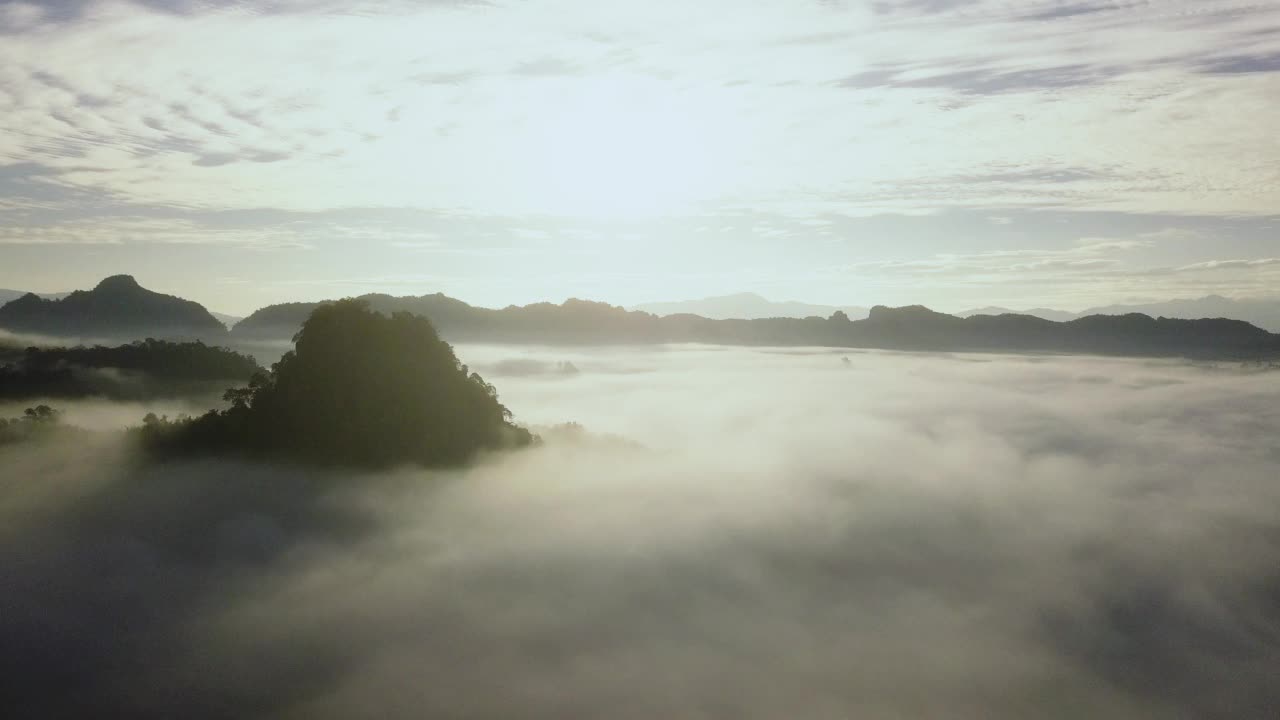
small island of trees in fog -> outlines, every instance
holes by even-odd
[[[227,390],[224,397],[231,407],[173,421],[148,415],[138,433],[144,447],[159,455],[246,454],[308,463],[374,467],[411,463],[429,466],[460,464],[482,451],[525,446],[534,441],[530,431],[511,423],[511,412],[498,401],[496,388],[459,361],[450,345],[441,340],[429,320],[403,312],[387,316],[372,311],[361,301],[345,300],[316,308],[295,338],[295,350],[289,352],[266,373],[255,374],[246,387]]]

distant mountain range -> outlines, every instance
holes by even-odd
[[[1280,332],[1280,299],[1249,299],[1237,300],[1214,295],[1200,298],[1174,300],[1141,304],[1117,304],[1090,308],[1079,313],[1041,308],[1026,310],[1012,310],[1000,307],[986,307],[957,313],[957,317],[971,317],[975,315],[996,315],[1013,313],[1030,315],[1056,321],[1066,321],[1093,315],[1119,315],[1138,313],[1152,316],[1183,319],[1226,318],[1245,321],[1272,332]]]
[[[71,292],[47,293],[36,293],[0,288],[0,306],[29,294],[33,294],[47,300],[58,300],[69,296]],[[228,330],[244,317],[211,311],[207,312],[220,321]]]
[[[198,303],[144,289],[130,275],[107,277],[92,290],[73,292],[60,299],[47,299],[29,293],[0,305],[0,328],[13,332],[72,338],[119,338],[130,339],[142,337],[224,339],[228,328]]]
[[[1159,317],[1186,319],[1221,318],[1243,320],[1273,332],[1280,332],[1280,300],[1235,300],[1215,295],[1205,297],[1140,304],[1116,304],[1090,308],[1079,313],[1042,307],[1020,310],[997,306],[981,307],[954,314],[964,319],[977,315],[1023,314],[1058,322],[1064,322],[1092,315],[1120,315],[1138,313]],[[662,316],[688,313],[711,319],[739,319],[826,317],[841,309],[853,320],[867,318],[869,311],[866,307],[817,305],[798,302],[781,302],[769,300],[755,293],[740,293],[685,301],[650,303],[635,306],[631,309]]]
[[[852,319],[862,319],[868,316],[868,308],[853,306],[835,306],[817,305],[791,301],[771,301],[757,294],[750,292],[711,297],[695,300],[650,303],[634,306],[633,310],[646,312],[661,316],[681,314],[692,314],[711,319],[741,319],[827,317],[837,311],[843,311]]]
[[[545,303],[494,309],[476,307],[438,293],[408,298],[372,293],[361,298],[383,313],[406,312],[427,316],[445,338],[451,341],[564,344],[635,344],[693,342],[714,344],[847,347],[947,351],[1031,351],[1247,359],[1280,357],[1280,336],[1238,320],[1155,319],[1138,313],[1119,316],[1094,315],[1062,323],[1019,314],[984,315],[962,318],[915,306],[897,308],[871,307],[866,319],[856,320],[834,313],[829,317],[742,319],[714,319],[688,314],[662,316],[573,298],[560,305]],[[240,341],[290,339],[319,303],[291,303],[265,307],[234,326],[232,336]]]
[[[25,291],[20,291],[0,288],[0,306],[28,294],[32,294]],[[45,299],[60,299],[70,294],[69,292],[63,292],[61,293],[38,293],[37,295]]]
[[[209,311],[210,314],[222,323],[229,330],[237,323],[244,319],[243,317],[230,315],[213,311]]]
[[[1028,315],[1056,322],[1066,322],[1082,316],[1078,313],[1042,308],[1036,308],[1024,310],[1016,310],[995,306],[989,306],[970,310],[954,314],[958,317],[966,318],[978,315],[985,315],[994,316],[1010,314]]]
[[[643,344],[692,342],[714,344],[875,348],[940,351],[1062,352],[1234,359],[1280,358],[1280,336],[1240,320],[1153,318],[1144,314],[1097,314],[1061,321],[987,308],[967,318],[936,312],[921,306],[871,308],[864,319],[857,319],[846,309],[834,310],[827,316],[720,319],[685,313],[662,315],[573,298],[561,304],[541,303],[497,309],[481,308],[438,293],[432,295],[397,297],[378,293],[361,296],[373,309],[385,313],[406,312],[428,317],[445,339],[456,342],[564,344]],[[289,303],[264,307],[237,323],[229,334],[219,320],[197,303],[145,290],[129,276],[114,276],[89,291],[78,291],[53,302],[29,294],[0,307],[0,327],[13,332],[90,338],[197,337],[224,344],[290,340],[320,303]],[[764,301],[764,306],[791,305]]]

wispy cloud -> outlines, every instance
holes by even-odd
[[[968,279],[1019,271],[1052,283],[1076,283],[1105,273],[1269,258],[1275,250],[1153,253],[1138,267],[1118,255],[1069,249],[1026,220],[1031,210],[1133,216],[1158,227],[1159,217],[1213,218],[1224,228],[1240,219],[1273,217],[1280,206],[1280,140],[1267,120],[1280,112],[1280,6],[1232,0],[1154,3],[1131,0],[945,0],[729,3],[459,2],[233,2],[61,0],[0,4],[0,243],[213,244],[322,247],[328,241],[372,242],[392,255],[492,256],[531,245],[583,276],[608,269],[576,265],[606,242],[625,257],[632,244],[648,243],[654,269],[684,262],[694,238],[705,256],[732,257],[713,237],[729,236],[758,266],[791,267],[790,257],[807,257],[790,281],[853,262],[896,279],[924,272]],[[836,224],[806,226],[809,219],[933,217],[942,225],[958,211],[986,218],[984,233],[955,237],[896,256],[830,257],[804,248],[843,237]],[[638,209],[672,221],[634,241],[624,226],[600,233],[585,220]],[[225,228],[208,218],[219,213],[280,213],[294,220]],[[983,256],[994,247],[1027,247],[1022,258]],[[954,253],[949,270],[935,269],[942,250]],[[681,232],[692,225],[726,231]]]
[[[1176,268],[1175,272],[1193,272],[1227,270],[1251,270],[1273,266],[1280,265],[1280,258],[1270,258],[1214,260],[1190,264]]]
[[[0,245],[113,245],[138,244],[236,245],[261,250],[296,250],[313,249],[313,245],[298,233],[286,227],[272,226],[249,230],[230,228],[217,228],[188,220],[140,217],[118,217],[109,219],[95,218],[90,220],[68,221],[45,226],[0,226]]]
[[[602,79],[662,78],[667,103],[694,92],[718,108],[729,150],[767,160],[720,187],[720,200],[785,206],[819,182],[834,205],[883,204],[866,190],[873,185],[916,210],[982,202],[1210,213],[1271,213],[1277,204],[1277,180],[1249,158],[1274,147],[1273,133],[1245,118],[1274,110],[1270,74],[1280,53],[1280,38],[1255,32],[1280,17],[1272,6],[1220,3],[1197,6],[1202,30],[1186,34],[1186,14],[1144,4],[932,2],[831,6],[762,5],[745,14],[715,3],[689,10],[605,12],[588,4],[560,0],[538,8],[509,4],[357,5],[338,15],[307,3],[132,4],[115,2],[66,3],[52,14],[35,5],[6,4],[2,23],[27,29],[0,47],[0,107],[6,109],[0,159],[66,170],[55,181],[72,188],[108,187],[130,201],[208,207],[270,206],[308,210],[346,206],[458,207],[486,213],[519,213],[524,158],[498,137],[529,142],[523,119],[555,111],[557,95]],[[999,192],[966,193],[966,185],[1004,184]],[[1235,113],[1212,113],[1211,106],[1239,108]],[[1196,157],[1195,172],[1178,159]]]

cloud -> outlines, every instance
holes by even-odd
[[[110,192],[119,202],[219,209],[259,207],[312,211],[349,207],[450,208],[499,217],[530,214],[538,121],[601,87],[636,88],[716,129],[701,141],[718,145],[712,209],[748,205],[785,213],[821,188],[829,212],[926,212],[955,206],[1035,206],[1220,215],[1271,214],[1279,189],[1255,157],[1271,143],[1264,129],[1246,120],[1274,111],[1268,70],[1280,37],[1257,32],[1278,17],[1274,7],[1211,2],[1197,9],[1201,32],[1183,32],[1190,16],[1143,3],[942,3],[762,5],[749,13],[726,13],[730,4],[604,12],[588,3],[557,0],[539,9],[517,4],[156,3],[82,2],[52,4],[32,30],[11,36],[0,51],[0,108],[6,111],[0,162],[95,169],[58,174],[57,185]],[[31,5],[6,4],[7,14],[35,18]],[[1007,186],[999,192],[975,186],[991,180]]]
[[[90,236],[136,248],[115,255],[122,266],[141,262],[162,233],[130,231],[128,218],[162,218],[185,243],[226,244],[233,239],[213,216],[269,216],[270,228],[240,226],[238,244],[303,242],[330,251],[312,265],[274,269],[296,275],[358,264],[351,276],[380,277],[406,254],[385,252],[418,229],[438,233],[458,261],[439,255],[465,297],[485,292],[470,280],[486,274],[494,286],[518,287],[493,302],[530,301],[561,290],[531,286],[554,268],[569,280],[611,272],[589,258],[635,252],[625,263],[648,287],[590,286],[650,298],[675,265],[718,258],[722,289],[765,267],[785,277],[788,292],[820,292],[829,304],[886,299],[839,297],[849,286],[812,287],[807,280],[852,262],[926,261],[941,251],[967,257],[996,247],[1056,248],[1071,238],[1036,224],[1043,217],[1090,226],[1074,235],[1134,236],[1147,227],[1186,224],[1221,239],[1273,216],[1280,202],[1275,135],[1260,119],[1275,116],[1278,95],[1269,62],[1280,50],[1280,8],[1252,3],[1038,2],[756,3],[748,13],[728,1],[615,7],[578,0],[539,3],[131,2],[95,0],[2,6],[29,25],[0,42],[0,218],[11,287],[43,272],[16,244],[71,243]],[[1031,302],[1095,304],[1118,293],[1189,292],[1187,285],[1137,287],[1137,276],[1089,284],[1080,263],[1065,263],[1055,277],[1049,264],[1037,265],[1038,288],[1073,288]],[[487,249],[467,268],[462,247],[494,247],[519,227],[549,234],[538,248],[546,267],[502,266]],[[1255,238],[1220,250],[1154,250],[1131,265],[1174,267],[1215,258],[1244,259],[1275,254]],[[886,219],[875,231],[904,241],[890,244],[833,224],[816,231],[806,219]],[[948,222],[965,215],[1017,219],[943,237]],[[339,250],[342,241],[367,238],[385,253]],[[87,268],[74,275],[41,280],[54,289],[85,281]],[[931,294],[903,301],[935,301],[926,284],[893,287],[893,291]],[[863,278],[874,293],[906,273],[889,271],[878,286]],[[714,239],[685,227],[729,228]],[[88,225],[123,231],[115,241]],[[1115,227],[1092,226],[1104,215]],[[757,221],[739,222],[745,207]]]
[[[1270,641],[1280,629],[1274,561],[1280,498],[1273,481],[1279,457],[1269,441],[1280,427],[1280,390],[1265,373],[1137,360],[869,353],[774,353],[735,349],[537,351],[462,347],[462,359],[476,366],[512,359],[571,363],[582,371],[570,377],[513,374],[502,381],[503,399],[529,422],[579,420],[589,428],[643,442],[642,448],[570,433],[536,450],[453,472],[349,476],[219,460],[139,466],[109,440],[0,453],[0,577],[8,591],[0,663],[11,682],[6,704],[13,718],[110,713],[141,717],[534,717],[885,718],[920,713],[961,718],[1098,717],[1261,716],[1278,701]]]
[[[19,2],[8,2],[0,5],[0,33],[15,33],[30,29],[38,25],[43,19],[45,15],[44,9],[38,4]]]
[[[943,286],[953,292],[971,290],[977,301],[989,304],[997,297],[1013,298],[994,302],[1012,307],[1037,305],[1069,310],[1093,307],[1109,303],[1098,298],[1136,298],[1158,299],[1195,298],[1213,294],[1242,298],[1273,296],[1280,279],[1280,261],[1271,257],[1212,257],[1224,241],[1189,227],[1167,227],[1137,232],[1128,237],[1082,237],[1058,247],[991,250],[974,253],[938,253],[925,257],[905,257],[849,263],[838,271],[843,276],[896,289],[903,288],[908,303]],[[963,310],[953,300],[929,305],[941,310]],[[1169,257],[1185,257],[1187,253],[1206,259],[1180,263],[1169,263]]]
[[[1203,68],[1203,72],[1231,74],[1236,73],[1260,73],[1280,71],[1280,53],[1266,55],[1254,56],[1233,56],[1214,59],[1207,62]]]
[[[440,240],[432,239],[427,240],[414,240],[394,241],[390,243],[392,247],[404,249],[421,250],[433,250],[442,248],[443,244]]]
[[[1033,9],[1023,16],[1026,20],[1037,21],[1057,20],[1091,14],[1111,12],[1117,10],[1119,3],[1109,1],[1107,2],[1070,2],[1036,3],[1042,5],[1053,5],[1042,9]]]
[[[216,167],[229,164],[237,161],[237,155],[230,153],[214,153],[201,156],[194,160],[192,164],[203,167]]]
[[[1089,253],[1107,252],[1115,250],[1133,250],[1152,247],[1156,244],[1153,239],[1123,239],[1091,238],[1082,238],[1077,241],[1076,252]],[[1152,238],[1152,234],[1148,233],[1141,236],[1145,238]]]
[[[0,245],[113,245],[136,244],[237,245],[257,249],[309,248],[313,246],[295,230],[286,226],[268,226],[250,229],[219,227],[186,219],[167,217],[113,217],[61,222],[50,225],[8,226],[0,225]]]
[[[989,251],[971,254],[942,253],[926,259],[882,261],[852,264],[849,269],[855,272],[882,272],[911,274],[972,276],[1011,275],[1025,280],[1047,270],[1055,274],[1062,272],[1094,272],[1100,269],[1121,264],[1121,256],[1126,252],[1150,248],[1155,244],[1152,240],[1136,239],[1081,238],[1071,247],[1055,250],[1021,249]]]
[[[1223,270],[1249,270],[1280,265],[1280,258],[1257,258],[1253,259],[1211,260],[1183,266],[1176,268],[1176,272],[1193,272]]]
[[[978,69],[944,72],[913,77],[904,77],[910,70],[881,69],[869,71],[845,78],[839,83],[843,87],[854,88],[901,87],[942,88],[961,93],[984,95],[1008,92],[1042,91],[1101,83],[1120,73],[1121,69],[1072,64],[1031,70],[998,70]]]
[[[545,57],[540,59],[519,64],[512,72],[517,75],[530,76],[534,77],[545,76],[571,75],[580,72],[580,68],[569,62],[555,57]]]

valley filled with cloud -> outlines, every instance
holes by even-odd
[[[112,432],[0,448],[0,584],[7,589],[0,619],[7,705],[18,716],[82,716],[107,706],[134,717],[458,717],[886,718],[907,716],[1112,718],[1261,717],[1279,701],[1273,680],[1278,633],[1276,554],[1280,528],[1280,373],[1230,365],[1166,360],[703,347],[557,349],[460,345],[459,356],[498,385],[505,405],[544,436],[536,448],[487,456],[468,469],[355,472],[229,460],[144,461]]]

